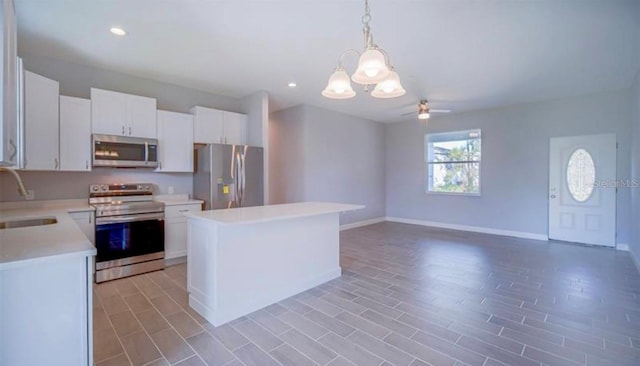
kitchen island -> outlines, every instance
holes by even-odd
[[[298,203],[206,211],[186,214],[188,218],[188,277],[189,305],[212,324],[218,326],[340,276],[341,270],[339,263],[339,213],[365,208],[360,205],[318,202]]]

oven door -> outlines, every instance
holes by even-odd
[[[124,259],[129,263],[134,263],[150,259],[164,258],[164,213],[152,213],[150,214],[142,214],[106,217],[96,218],[96,230],[95,241],[97,250],[96,269],[108,268],[116,265]]]

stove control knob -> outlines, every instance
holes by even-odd
[[[149,185],[145,185],[144,188],[145,190],[150,191],[151,190],[151,186]]]
[[[100,187],[96,185],[95,185],[91,187],[91,190],[94,192],[96,192],[100,190]]]
[[[108,186],[106,185],[102,185],[101,188],[102,191],[108,191]]]

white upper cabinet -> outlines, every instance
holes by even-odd
[[[60,156],[60,170],[67,171],[91,171],[91,103],[88,99],[60,96]]]
[[[248,119],[247,115],[231,112],[218,110],[199,106],[195,106],[190,110],[194,117],[194,143],[212,143],[235,144],[246,144],[247,140],[247,123]]]
[[[190,110],[194,117],[194,143],[223,143],[223,111],[197,106],[195,106]]]
[[[248,116],[244,114],[224,111],[224,128],[225,144],[238,144],[243,145],[247,143],[247,132]]]
[[[158,110],[157,113],[158,155],[158,167],[156,171],[169,172],[193,172],[193,162],[194,124],[192,115]]]
[[[156,112],[156,100],[157,99],[132,95],[127,95],[127,112],[130,131],[128,131],[130,136],[149,138],[156,138]]]
[[[25,70],[24,83],[24,137],[25,148],[24,170],[59,170],[59,83],[55,81]]]
[[[100,134],[116,135],[149,138],[156,138],[156,99],[117,92],[91,88],[91,96],[92,110],[91,114],[92,128],[92,133]]]
[[[0,37],[0,77],[0,166],[7,165],[16,165],[18,161],[19,146],[18,135],[18,73],[20,70],[17,65],[16,32],[17,27],[15,11],[13,1],[4,1],[0,8],[0,29],[3,33]]]

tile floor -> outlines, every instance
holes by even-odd
[[[640,365],[640,277],[627,252],[557,243],[546,243],[487,235],[440,230],[395,223],[383,223],[341,232],[341,251],[342,277],[220,327],[213,327],[187,306],[186,264],[170,267],[165,270],[94,286],[94,355],[97,366],[134,365],[375,365],[447,365],[451,366],[544,365]]]

